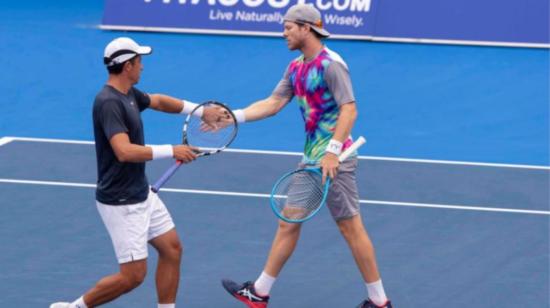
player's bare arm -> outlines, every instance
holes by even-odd
[[[153,151],[151,147],[132,144],[129,139],[128,134],[124,133],[119,133],[112,136],[110,142],[111,145],[119,162],[145,162],[153,159]],[[175,145],[173,148],[173,157],[178,160],[187,163],[195,159],[196,155],[192,147],[181,145]]]
[[[267,98],[256,102],[243,109],[244,115],[247,122],[254,121],[266,118],[272,116],[276,114],[289,102],[290,98],[281,97],[276,95],[272,95]]]

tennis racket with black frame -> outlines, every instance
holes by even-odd
[[[198,149],[196,153],[198,157],[207,156],[219,153],[228,147],[236,137],[238,129],[237,121],[233,112],[227,106],[222,103],[214,101],[209,101],[200,104],[194,108],[190,114],[186,117],[183,127],[183,131],[182,144],[191,146]],[[172,177],[182,164],[182,161],[176,161],[154,184],[150,189],[156,193]],[[214,108],[218,109],[217,114],[222,114],[226,117],[223,121],[223,125],[219,124],[221,119],[209,119],[205,112],[208,108]]]

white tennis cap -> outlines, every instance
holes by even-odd
[[[152,53],[152,48],[149,46],[142,46],[138,45],[135,41],[129,38],[125,37],[119,37],[110,42],[106,47],[104,53],[104,62],[107,66],[111,66],[122,63],[138,55],[147,55]]]

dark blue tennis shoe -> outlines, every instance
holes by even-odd
[[[370,299],[366,299],[357,306],[357,308],[394,308],[389,300],[384,304],[385,305],[379,306],[373,303]]]
[[[239,284],[231,280],[223,279],[222,282],[223,287],[233,296],[244,303],[250,308],[266,308],[269,300],[269,296],[262,296],[257,294],[254,288],[254,282],[248,281],[243,284]]]

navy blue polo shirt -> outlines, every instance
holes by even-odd
[[[144,134],[142,121],[140,113],[150,106],[150,97],[132,86],[127,95],[120,92],[109,85],[105,85],[95,98],[93,109],[93,120],[97,165],[97,178],[96,199],[102,203],[112,205],[122,205],[139,203],[146,200],[149,190],[148,181],[145,174],[145,163],[119,162],[109,141],[115,134],[124,133],[128,134],[131,144],[144,145]]]

